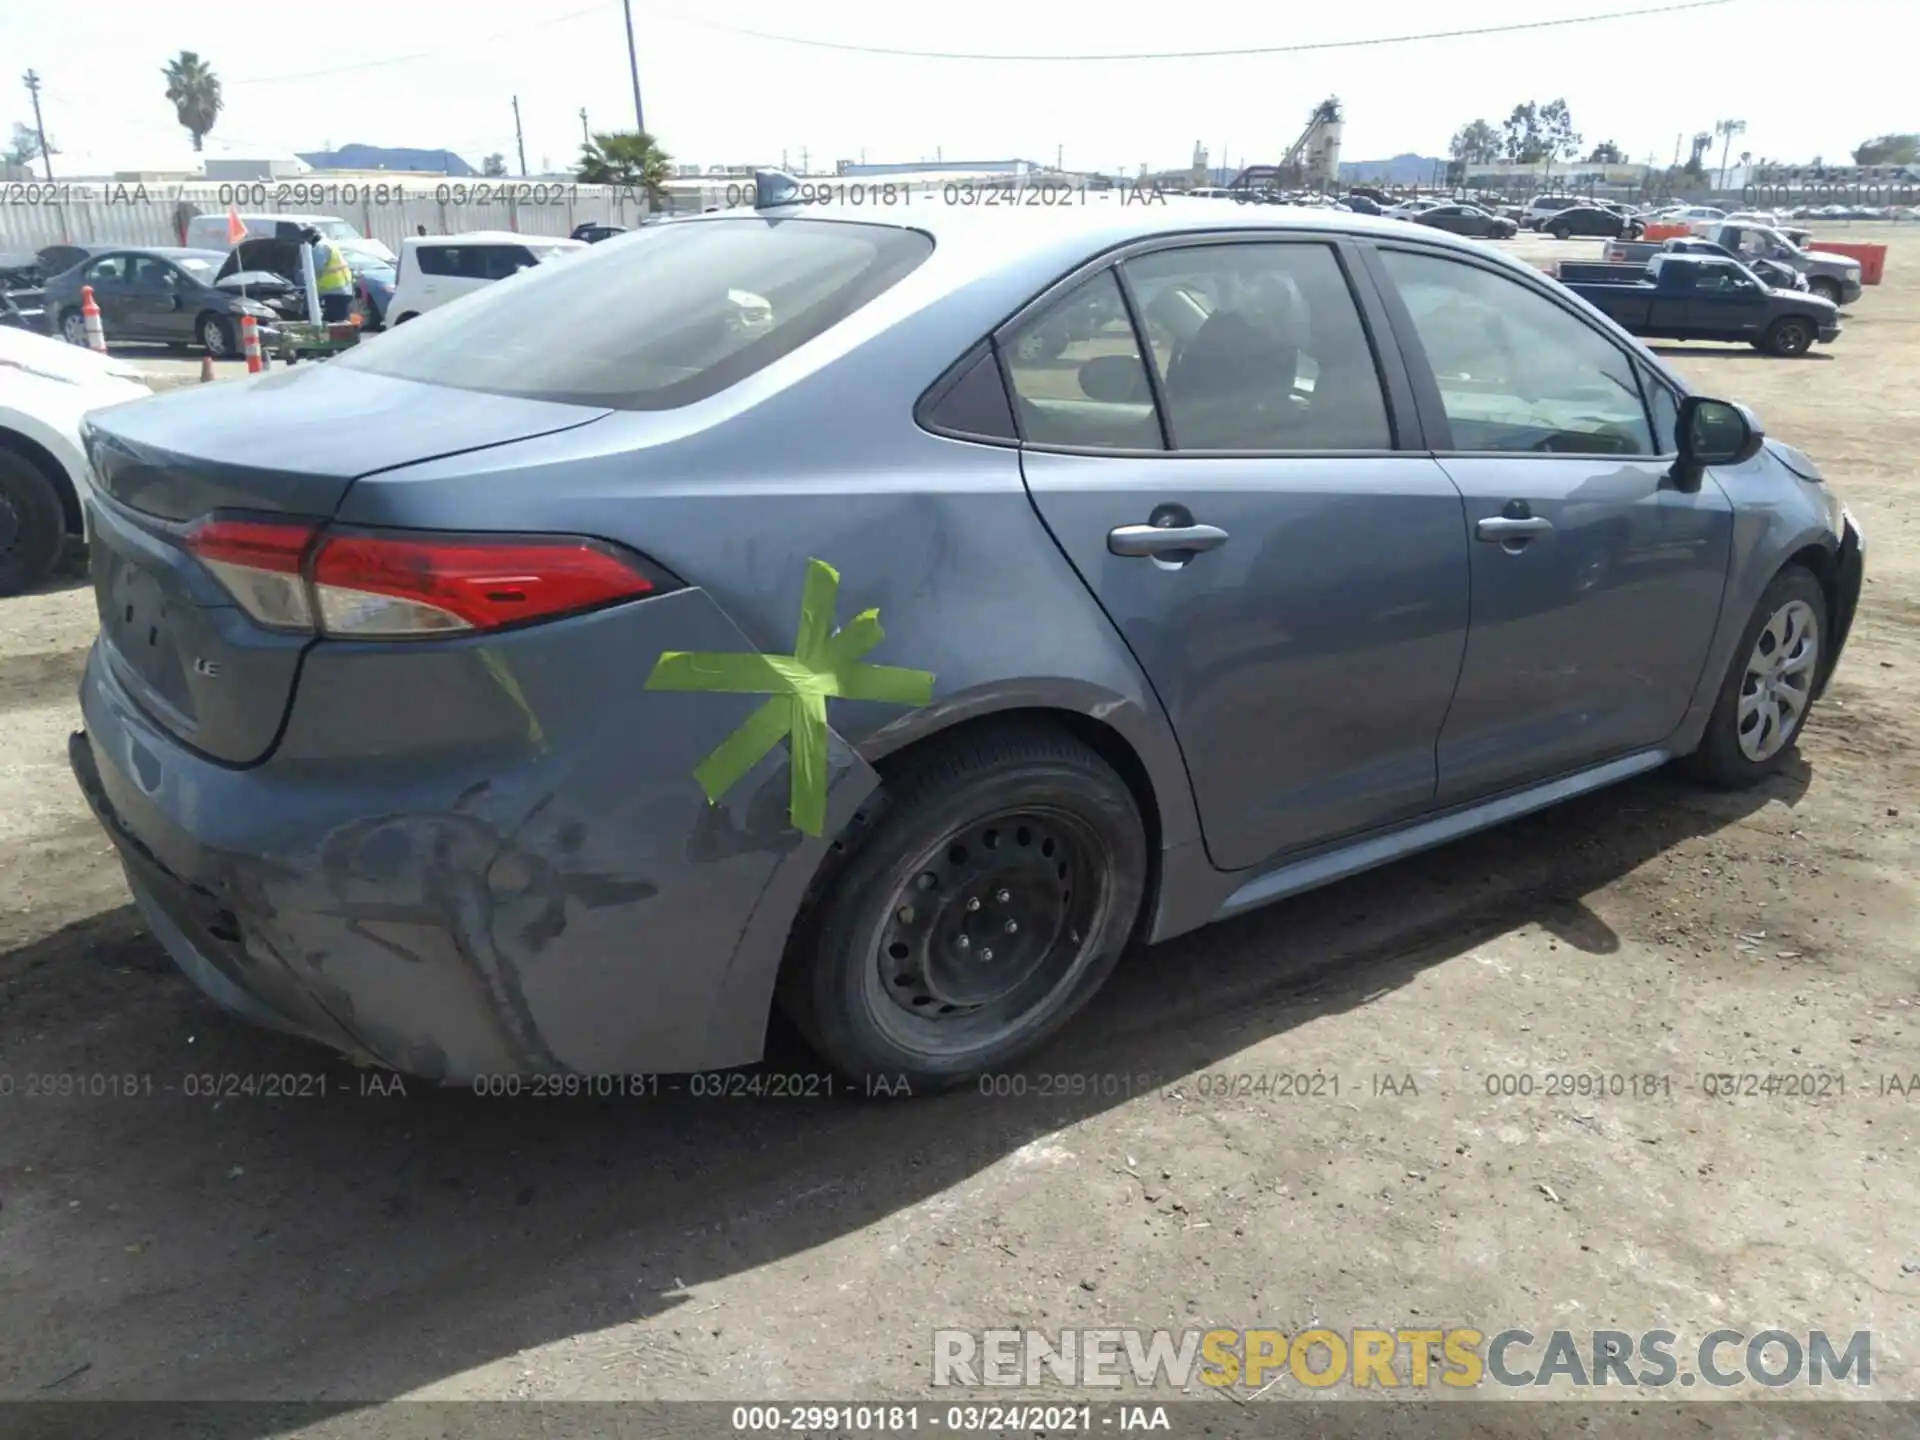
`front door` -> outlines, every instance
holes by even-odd
[[[1670,481],[1671,438],[1655,440],[1639,366],[1615,340],[1542,289],[1472,259],[1383,247],[1381,265],[1404,304],[1402,339],[1439,461],[1465,496],[1466,533],[1472,557],[1472,616],[1465,662],[1438,747],[1439,797],[1443,803],[1476,798],[1660,743],[1678,726],[1702,673],[1729,565],[1733,516],[1729,500],[1711,481],[1689,494]]]
[[[1468,559],[1458,492],[1431,457],[1397,446],[1381,373],[1349,278],[1350,256],[1324,240],[1267,238],[1155,250],[1101,271],[1000,337],[1020,415],[1025,480],[1042,519],[1133,650],[1166,709],[1186,757],[1211,860],[1229,870],[1418,813],[1432,803],[1436,778],[1434,748],[1462,659],[1468,603]]]
[[[167,261],[155,256],[141,256],[134,259],[129,275],[125,303],[130,334],[146,340],[183,341],[191,338],[194,316],[184,312],[186,284],[184,277]]]

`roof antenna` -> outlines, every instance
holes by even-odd
[[[768,209],[800,203],[801,184],[795,177],[782,171],[774,170],[756,169],[754,173],[755,209]]]

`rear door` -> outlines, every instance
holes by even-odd
[[[1129,644],[1165,706],[1185,754],[1212,862],[1229,870],[1418,813],[1433,801],[1435,746],[1464,650],[1469,566],[1458,491],[1422,448],[1398,355],[1373,343],[1386,321],[1345,243],[1298,235],[1160,244],[1071,280],[996,336],[1019,411],[1024,475],[1039,515]]]
[[[1651,373],[1617,341],[1551,291],[1495,262],[1397,244],[1380,246],[1377,258],[1430,440],[1440,463],[1463,491],[1472,568],[1472,619],[1464,666],[1438,745],[1440,802],[1466,801],[1661,744],[1681,721],[1704,667],[1731,554],[1732,511],[1725,493],[1712,482],[1689,494],[1670,481],[1672,398],[1662,406],[1658,440],[1644,387]]]
[[[95,301],[100,310],[102,326],[106,339],[110,342],[138,337],[138,322],[129,281],[135,256],[116,252],[97,258],[83,273],[82,284],[92,288]]]

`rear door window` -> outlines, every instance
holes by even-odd
[[[417,262],[423,275],[454,276],[461,274],[462,253],[458,248],[447,246],[419,246],[416,251]]]
[[[1393,442],[1384,395],[1356,302],[1332,246],[1306,243],[1250,243],[1200,246],[1156,252],[1123,263],[1147,334],[1174,449],[1282,452],[1392,449]]]
[[[796,218],[729,218],[664,223],[639,232],[631,242],[568,252],[564,263],[540,264],[512,286],[492,286],[463,300],[457,310],[434,311],[328,362],[333,365],[461,389],[567,403],[639,410],[672,409],[716,395],[816,338],[898,283],[932,254],[932,240],[920,232],[894,226]]]

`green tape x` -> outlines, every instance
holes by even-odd
[[[930,702],[934,678],[930,672],[860,662],[885,637],[874,608],[860,613],[836,633],[833,626],[840,576],[833,567],[818,559],[809,560],[794,654],[664,652],[646,682],[647,689],[768,695],[772,696],[696,768],[694,774],[712,805],[785,737],[790,737],[790,815],[797,829],[816,838],[824,832],[827,783],[826,700],[831,697],[917,706]]]

